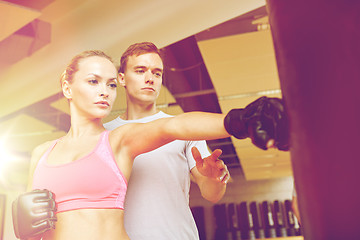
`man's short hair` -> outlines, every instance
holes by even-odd
[[[127,49],[122,55],[120,61],[120,67],[118,72],[120,73],[124,73],[127,65],[128,59],[129,57],[134,55],[137,56],[148,53],[154,53],[158,54],[163,61],[160,50],[158,49],[156,45],[150,42],[140,42],[142,43],[137,43],[130,45]]]

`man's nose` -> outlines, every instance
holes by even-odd
[[[150,71],[148,71],[146,75],[146,81],[144,82],[151,84],[155,83],[154,82],[153,77],[154,77],[152,72]]]

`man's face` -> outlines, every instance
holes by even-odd
[[[128,58],[128,60],[125,71],[124,73],[120,73],[120,84],[124,86],[128,97],[128,101],[137,102],[142,104],[145,103],[151,104],[154,103],[159,95],[162,83],[163,67],[163,63],[159,55],[155,53],[148,53],[137,56],[133,55]]]

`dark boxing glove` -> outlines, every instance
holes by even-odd
[[[12,206],[12,210],[14,231],[17,238],[22,239],[26,239],[32,237],[39,236],[46,231],[55,228],[55,223],[57,220],[55,213],[56,213],[55,195],[51,192],[47,190],[33,190],[35,191],[28,192],[21,195],[13,202]]]
[[[280,150],[286,151],[289,150],[289,136],[288,117],[282,99],[276,98],[270,98],[263,96],[251,103],[243,109],[232,109],[227,115],[224,120],[224,125],[227,132],[237,138],[242,139],[250,137],[254,145],[265,150],[267,149],[266,144],[271,139],[275,139],[275,146]]]

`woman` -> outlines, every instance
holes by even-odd
[[[25,233],[25,237],[37,235],[30,239],[42,239],[46,240],[63,239],[129,239],[123,224],[124,213],[123,208],[127,184],[132,170],[133,159],[139,154],[150,151],[174,140],[195,140],[224,138],[231,136],[224,128],[224,114],[201,113],[199,112],[187,113],[171,118],[160,119],[146,124],[127,124],[111,131],[105,130],[101,120],[109,114],[116,98],[117,71],[109,56],[100,51],[85,51],[72,59],[61,78],[61,85],[64,96],[69,100],[71,119],[71,128],[65,136],[55,141],[47,142],[39,146],[34,150],[31,162],[29,180],[29,191],[36,189],[47,189],[56,195],[57,216],[56,228],[48,231],[36,231],[34,235]],[[15,231],[23,231],[24,227],[21,219],[26,219],[20,209],[27,204],[18,204],[15,214],[19,219],[14,221]],[[47,224],[52,225],[55,218],[47,211]],[[267,146],[272,146],[274,141],[269,141]],[[36,197],[31,200],[36,203]],[[30,228],[35,228],[33,224]]]

